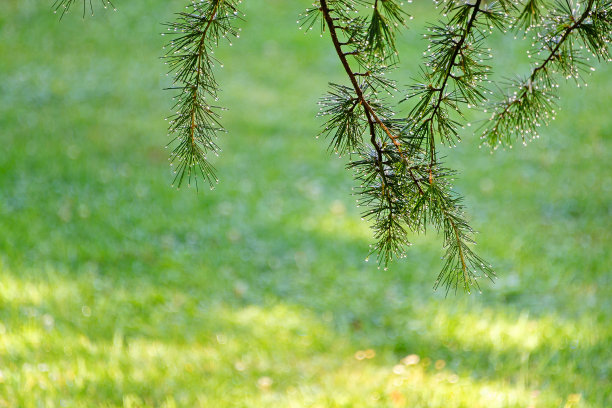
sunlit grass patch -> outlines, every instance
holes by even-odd
[[[580,348],[591,347],[604,340],[596,325],[587,330],[586,322],[565,323],[549,318],[529,318],[486,309],[474,314],[465,309],[453,310],[445,306],[415,310],[420,339],[411,346],[422,354],[408,354],[402,358],[384,346],[369,344],[366,337],[339,332],[331,317],[320,316],[303,308],[275,301],[266,305],[231,306],[221,301],[210,302],[195,294],[168,288],[143,286],[136,292],[130,283],[112,282],[96,274],[74,276],[47,268],[44,273],[31,270],[20,276],[4,265],[0,295],[3,306],[0,340],[0,357],[4,363],[0,388],[6,406],[36,406],[33,401],[46,401],[53,406],[90,406],[92,400],[103,406],[172,406],[206,406],[212,404],[247,406],[324,406],[337,405],[411,407],[488,407],[557,406],[567,399],[569,406],[583,406],[579,390],[560,390],[547,384],[551,368],[549,360],[570,343]],[[567,367],[567,382],[581,373]],[[474,376],[474,370],[484,370],[488,375]]]

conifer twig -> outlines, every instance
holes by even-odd
[[[552,46],[544,59],[534,68],[526,79],[513,82],[519,90],[493,105],[493,113],[488,123],[485,123],[481,138],[492,148],[496,148],[505,141],[510,143],[510,136],[518,132],[525,145],[527,134],[537,138],[536,128],[550,116],[549,112],[554,113],[552,100],[556,98],[553,88],[553,79],[549,71],[549,66],[556,63],[561,64],[561,68],[570,71],[574,69],[574,58],[570,57],[567,61],[560,59],[560,52],[570,39],[572,34],[579,30],[592,13],[596,3],[596,0],[588,0],[584,10],[576,20],[570,12],[568,18],[571,23],[566,24],[559,37],[556,26],[551,29],[554,40]],[[544,43],[543,48],[549,45]]]
[[[382,162],[382,153],[381,148],[376,140],[375,126],[378,125],[391,140],[401,157],[406,160],[397,136],[395,136],[381,120],[365,98],[362,90],[356,78],[359,75],[369,75],[368,73],[364,74],[356,73],[352,70],[346,58],[346,53],[342,51],[342,44],[339,40],[336,31],[336,27],[326,0],[321,0],[321,9],[325,21],[328,27],[335,50],[358,98],[359,104],[363,106],[370,130],[370,141],[377,153],[380,162]],[[422,191],[419,183],[414,176],[411,169],[409,170],[411,177],[422,194]],[[386,179],[381,166],[381,178]],[[378,1],[373,7],[376,9]]]
[[[237,6],[238,0],[207,0],[190,4],[193,11],[180,13],[177,21],[168,24],[169,35],[175,36],[169,44],[169,50],[165,57],[174,75],[174,89],[180,91],[176,97],[175,114],[170,117],[169,134],[173,136],[171,143],[177,143],[170,156],[171,165],[176,164],[174,184],[179,188],[185,179],[190,186],[192,179],[198,189],[198,172],[209,184],[212,189],[218,180],[213,167],[208,161],[207,155],[211,152],[217,155],[220,150],[215,141],[218,132],[225,132],[219,121],[221,108],[208,101],[217,100],[217,84],[213,71],[214,65],[220,63],[212,56],[213,50],[222,38],[237,37],[238,33],[232,24],[233,20],[239,18]]]
[[[442,103],[448,81],[452,76],[452,71],[457,57],[467,38],[470,33],[476,19],[477,14],[480,10],[480,5],[482,0],[476,0],[474,5],[468,5],[474,8],[464,30],[463,31],[459,40],[457,41],[453,51],[448,61],[446,69],[442,79],[442,84],[432,89],[439,94],[439,95],[428,118],[423,122],[422,126],[426,126],[431,123],[433,127],[433,121]],[[432,165],[436,162],[435,153],[435,147],[434,132],[431,130],[429,140],[431,165]]]

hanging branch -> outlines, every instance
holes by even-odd
[[[367,80],[372,72],[383,73],[388,69],[387,62],[397,58],[395,47],[395,33],[388,31],[390,25],[381,21],[378,1],[373,2],[373,17],[369,20],[358,16],[357,5],[371,5],[366,2],[320,0],[318,9],[338,57],[350,82],[351,88],[332,84],[333,91],[322,100],[322,115],[332,117],[326,122],[324,133],[332,135],[330,147],[360,156],[349,164],[360,184],[358,204],[367,208],[362,216],[373,221],[375,244],[372,252],[377,254],[380,263],[387,265],[394,257],[405,257],[405,249],[409,246],[408,231],[424,232],[428,224],[443,232],[446,260],[436,285],[443,285],[448,289],[461,287],[469,291],[470,286],[478,286],[476,279],[481,276],[493,277],[493,270],[468,246],[473,244],[473,231],[462,215],[461,198],[452,193],[448,177],[453,173],[431,161],[421,146],[420,136],[414,132],[415,126],[414,118],[424,117],[423,112],[403,119],[391,119],[396,113],[376,96],[384,85]],[[441,96],[459,58],[468,59],[464,44],[479,10],[478,3],[467,8],[474,10],[460,39],[453,49],[438,87]],[[312,27],[316,23],[315,12],[307,10],[304,20]],[[353,57],[362,70],[355,71],[350,65],[347,56]],[[366,149],[361,138],[364,133],[368,133],[371,150]],[[346,41],[340,40],[339,33],[346,37]],[[466,69],[467,75],[474,71]]]
[[[368,26],[365,19],[346,16],[343,11],[356,12],[356,2],[335,2],[335,8],[332,12],[326,0],[321,0],[319,10],[330,35],[336,53],[352,85],[351,89],[333,84],[332,89],[341,90],[342,97],[337,91],[324,99],[322,104],[327,108],[323,114],[333,116],[326,124],[326,130],[337,129],[331,142],[334,148],[338,148],[362,150],[360,154],[364,159],[350,164],[354,168],[365,165],[364,173],[367,186],[363,194],[370,196],[363,202],[375,207],[364,216],[376,219],[374,230],[378,243],[375,249],[381,262],[388,263],[393,256],[403,253],[403,247],[409,244],[405,230],[399,221],[402,216],[398,207],[402,194],[396,187],[395,175],[390,170],[386,148],[385,136],[402,160],[406,161],[398,136],[391,131],[385,121],[394,114],[377,99],[378,88],[394,89],[394,84],[382,78],[387,68],[384,60],[395,57],[394,33],[389,22],[393,20],[404,25],[403,12],[391,1],[386,0],[384,12],[378,9],[379,4],[376,0],[373,6],[373,15]],[[369,135],[369,142],[373,150],[369,152],[362,149],[361,134],[366,128]],[[350,54],[366,72],[357,72],[352,69],[347,59]],[[409,167],[408,173],[417,189],[422,194],[421,188],[412,171]],[[342,31],[347,38],[345,42],[339,41],[338,30]],[[364,116],[366,125],[359,123]],[[334,10],[338,13],[336,17],[331,15]],[[344,51],[342,47],[350,47],[349,51]],[[342,136],[348,136],[344,142]],[[347,150],[353,154],[355,150]]]
[[[579,81],[582,73],[589,68],[575,43],[580,40],[584,48],[599,60],[608,60],[610,57],[607,46],[611,40],[612,20],[612,2],[589,0],[580,13],[580,7],[568,3],[558,3],[543,25],[538,55],[545,54],[532,70],[529,76],[511,81],[510,91],[499,101],[492,105],[493,114],[484,126],[481,137],[486,144],[495,149],[501,145],[510,145],[517,135],[524,143],[538,137],[537,128],[548,124],[555,116],[555,101],[558,97],[556,90],[558,86],[554,76],[559,73]]]
[[[482,84],[489,73],[489,67],[483,64],[481,54],[490,54],[482,45],[486,35],[477,26],[489,29],[493,27],[504,29],[503,17],[514,7],[511,3],[502,1],[485,7],[483,1],[477,0],[473,4],[448,2],[444,8],[444,13],[450,16],[447,22],[429,27],[430,51],[427,65],[429,71],[423,71],[422,83],[410,86],[411,91],[404,100],[418,99],[408,115],[413,119],[412,132],[416,140],[426,145],[426,152],[428,156],[427,181],[427,199],[420,200],[413,211],[419,215],[423,210],[437,229],[444,232],[444,245],[447,250],[445,255],[446,261],[436,284],[444,283],[448,290],[452,285],[456,289],[461,281],[465,291],[472,285],[477,286],[476,279],[481,275],[492,279],[494,274],[489,265],[469,247],[475,243],[473,236],[474,232],[463,216],[463,208],[460,197],[451,192],[451,186],[447,179],[438,180],[439,175],[447,176],[453,172],[442,167],[437,159],[435,143],[437,137],[444,143],[454,143],[458,138],[459,122],[451,117],[451,111],[461,115],[461,105],[478,105],[485,99],[486,89]]]
[[[432,92],[438,94],[437,100],[430,109],[431,113],[423,122],[421,126],[428,126],[429,124],[433,127],[433,122],[441,106],[444,99],[449,78],[451,78],[452,72],[455,66],[457,57],[459,56],[466,40],[471,33],[476,17],[480,10],[481,0],[477,0],[474,6],[468,4],[466,8],[473,8],[473,9],[465,27],[461,30],[459,40],[453,40],[452,51],[441,76],[441,84],[432,86]],[[428,139],[431,164],[436,163],[435,150],[435,143],[434,132],[430,131]],[[457,13],[456,20],[460,20],[461,13]],[[481,93],[478,93],[473,95],[481,98]],[[460,77],[452,77],[455,79]]]
[[[192,179],[198,188],[198,173],[209,183],[211,190],[218,181],[213,167],[208,161],[208,155],[211,151],[216,156],[220,150],[215,142],[218,132],[225,132],[219,121],[222,108],[216,106],[218,85],[214,76],[213,68],[219,63],[212,55],[220,40],[224,38],[231,42],[230,37],[238,37],[238,30],[232,25],[239,15],[237,7],[239,0],[211,0],[206,2],[195,2],[190,5],[192,11],[179,13],[176,21],[168,24],[168,34],[176,37],[168,45],[169,49],[165,57],[170,68],[170,72],[174,72],[174,86],[169,89],[179,90],[174,108],[175,114],[169,117],[169,134],[173,137],[171,144],[177,144],[171,154],[171,166],[176,164],[174,184],[178,187],[186,180],[190,186]]]
[[[334,19],[331,15],[326,0],[321,0],[321,11],[329,31],[336,52],[346,73],[350,80],[356,98],[354,103],[360,106],[366,118],[370,137],[370,142],[375,152],[371,157],[373,167],[379,177],[378,186],[381,202],[377,207],[384,206],[386,214],[381,214],[377,237],[384,242],[379,248],[386,262],[390,259],[393,254],[400,249],[398,242],[407,242],[403,229],[393,222],[395,215],[394,211],[392,191],[386,176],[383,161],[382,143],[377,141],[377,126],[386,130],[399,150],[399,144],[382,122],[366,98],[356,77],[361,74],[355,74],[348,63],[346,56],[350,54],[343,51],[336,31],[337,27]],[[350,20],[343,22],[350,25]],[[349,38],[354,38],[354,33]],[[362,27],[360,21],[358,26]],[[375,15],[379,13],[375,10]]]
[[[450,1],[444,9],[444,13],[451,16],[447,22],[429,26],[429,38],[431,43],[426,65],[431,70],[423,72],[422,82],[411,86],[411,91],[404,100],[418,99],[409,115],[417,120],[414,131],[426,144],[432,166],[436,161],[436,135],[442,143],[452,144],[459,139],[457,132],[459,125],[456,119],[451,119],[451,112],[461,113],[460,104],[466,104],[468,108],[481,104],[488,90],[482,85],[490,71],[490,67],[483,63],[483,55],[490,55],[490,50],[484,48],[485,31],[493,27],[504,29],[504,19],[508,12],[514,8],[511,2],[501,1],[485,7],[482,0],[477,0],[474,4],[466,3],[458,5]],[[452,90],[447,90],[452,84]]]

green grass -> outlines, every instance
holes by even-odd
[[[220,74],[228,135],[222,139],[223,155],[215,161],[222,182],[215,191],[172,190],[164,119],[172,96],[159,90],[169,84],[159,57],[163,40],[158,22],[170,19],[183,2],[119,2],[119,12],[100,13],[83,21],[75,14],[59,23],[43,1],[4,0],[0,23],[0,407],[484,407],[612,407],[612,279],[610,274],[612,221],[611,68],[600,66],[585,90],[566,85],[559,117],[534,144],[489,155],[467,131],[464,143],[447,152],[451,165],[462,171],[457,187],[466,195],[473,224],[480,230],[479,249],[495,266],[501,279],[478,294],[446,297],[430,288],[441,265],[439,236],[417,237],[408,258],[384,271],[364,259],[372,238],[350,195],[352,181],[341,159],[328,156],[324,140],[317,140],[316,102],[330,79],[344,80],[328,40],[296,30],[296,14],[310,3],[246,1],[247,20],[239,41],[218,51],[226,66]],[[524,68],[524,60],[512,41],[495,40],[495,65]],[[403,39],[407,61],[418,61],[423,45],[416,25]],[[413,63],[399,73],[405,84],[418,68]]]

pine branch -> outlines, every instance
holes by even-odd
[[[220,40],[224,38],[231,42],[230,37],[238,37],[238,32],[231,23],[239,17],[236,0],[209,0],[192,4],[193,11],[180,13],[177,21],[169,24],[168,34],[177,36],[169,43],[169,50],[165,57],[174,75],[174,86],[170,88],[180,91],[176,97],[175,114],[170,117],[169,134],[174,137],[170,143],[176,143],[170,158],[172,167],[176,164],[174,184],[178,187],[186,180],[190,186],[192,179],[198,189],[198,172],[203,179],[207,181],[212,189],[218,180],[207,156],[211,152],[217,155],[220,150],[215,141],[218,132],[225,132],[219,121],[221,108],[211,103],[217,100],[217,84],[213,70],[216,64],[221,64],[212,56],[213,48],[218,46]]]
[[[377,87],[383,84],[366,81],[377,68],[383,73],[387,67],[373,65],[375,60],[369,60],[361,54],[374,52],[369,46],[368,34],[385,28],[373,29],[359,17],[348,17],[342,14],[332,15],[338,9],[354,12],[350,0],[335,0],[333,10],[329,5],[329,0],[320,0],[320,12],[339,59],[351,83],[351,88],[332,84],[333,91],[322,100],[322,115],[331,117],[326,123],[324,133],[332,135],[331,148],[358,155],[359,159],[351,161],[348,167],[353,169],[360,186],[358,204],[367,208],[362,217],[371,221],[376,241],[372,251],[385,266],[395,257],[405,257],[405,248],[409,246],[408,231],[424,232],[429,219],[436,229],[445,233],[446,261],[439,278],[447,288],[460,284],[466,290],[475,285],[476,270],[483,271],[485,276],[492,276],[492,272],[480,259],[468,246],[473,243],[471,228],[461,216],[460,198],[452,198],[450,192],[440,190],[442,186],[450,188],[447,182],[432,177],[446,177],[445,173],[438,174],[437,166],[420,147],[419,136],[414,134],[415,124],[413,119],[390,119],[394,112],[376,100]],[[452,72],[459,58],[466,64],[475,65],[464,50],[464,44],[474,24],[479,3],[460,9],[476,10],[466,18],[461,38],[454,43],[437,86],[441,96],[451,77],[456,83],[463,80]],[[464,65],[462,72],[474,82],[473,75],[479,75],[481,71]],[[348,61],[347,55],[353,56],[365,72],[355,72]],[[362,145],[360,136],[366,129],[369,131],[371,150]],[[459,92],[475,96],[478,91],[470,92],[464,86]],[[345,43],[339,40],[338,30],[347,36]],[[315,24],[313,15],[308,13],[308,21],[311,26]],[[369,24],[383,24],[374,17]],[[442,96],[435,109],[441,109]],[[466,100],[473,100],[473,96],[466,96]],[[348,52],[342,47],[351,47]]]
[[[425,75],[425,84],[412,87],[413,92],[405,98],[409,99],[418,96],[422,99],[411,111],[410,117],[423,118],[417,126],[416,132],[422,135],[423,139],[427,141],[429,154],[432,165],[436,162],[435,137],[437,132],[441,137],[442,141],[452,142],[453,138],[457,136],[454,126],[445,123],[448,115],[442,108],[443,103],[450,104],[461,101],[476,103],[484,98],[482,93],[475,84],[484,70],[480,69],[469,72],[466,68],[469,64],[458,64],[457,59],[466,57],[464,49],[467,39],[471,36],[482,1],[478,0],[473,4],[462,5],[446,26],[433,26],[429,28],[434,32],[431,36],[434,42],[434,47],[431,58],[432,72]],[[447,87],[451,79],[460,86],[461,94],[447,93]],[[454,76],[453,71],[458,65],[463,71],[463,76]],[[447,11],[453,10],[449,4]],[[433,128],[437,127],[438,132]]]
[[[362,76],[371,77],[372,71],[362,74],[353,72],[346,57],[350,53],[345,53],[342,49],[342,45],[348,45],[340,42],[336,31],[337,27],[333,18],[330,13],[331,12],[326,0],[321,0],[321,10],[325,22],[330,32],[334,47],[344,69],[351,82],[359,103],[364,109],[370,129],[371,138],[371,142],[377,152],[381,155],[380,147],[376,141],[374,128],[378,125],[382,129],[396,147],[399,153],[403,156],[400,143],[397,136],[392,133],[378,116],[368,101],[364,96],[362,89],[357,80],[357,76]]]
[[[321,11],[326,24],[329,30],[333,45],[344,69],[351,83],[359,104],[363,107],[365,116],[366,116],[370,133],[370,142],[374,148],[377,154],[379,171],[383,183],[381,187],[384,191],[386,183],[385,174],[382,165],[382,152],[381,147],[376,139],[376,132],[375,127],[380,126],[390,138],[400,153],[401,149],[398,139],[389,130],[384,124],[373,109],[368,101],[364,96],[361,86],[358,84],[357,77],[351,68],[346,57],[347,54],[342,50],[342,45],[338,38],[336,31],[337,27],[332,17],[326,0],[321,0]]]
[[[392,200],[388,187],[387,178],[383,166],[383,153],[376,136],[376,125],[381,123],[381,122],[365,97],[355,75],[348,62],[337,35],[335,22],[331,15],[326,0],[320,1],[323,18],[329,30],[332,41],[336,52],[357,96],[357,102],[362,107],[366,118],[370,136],[370,142],[375,151],[375,166],[381,179],[380,188],[381,194],[387,204],[387,208],[389,213],[388,217],[393,218],[393,211]]]
[[[428,119],[425,120],[424,125],[428,122],[432,122],[436,116],[437,111],[439,110],[442,103],[448,81],[451,77],[451,73],[456,59],[459,54],[462,47],[471,31],[479,11],[481,0],[477,0],[473,8],[473,10],[469,20],[459,40],[455,46],[442,80],[442,84],[436,89],[439,95],[437,100]],[[433,138],[433,131],[430,135],[430,152],[432,164],[436,161],[435,154],[435,141]]]
[[[517,90],[504,97],[502,101],[493,104],[493,113],[488,123],[485,123],[481,138],[492,148],[496,148],[504,143],[509,145],[513,142],[512,136],[517,134],[521,137],[523,144],[532,139],[538,137],[537,130],[542,124],[547,125],[549,120],[555,117],[554,100],[558,98],[555,90],[557,86],[552,75],[558,70],[564,72],[567,77],[579,78],[579,67],[580,59],[576,54],[571,40],[572,34],[581,33],[583,39],[587,45],[591,44],[591,51],[599,51],[600,55],[607,55],[607,40],[598,36],[589,36],[589,31],[591,27],[587,22],[588,18],[593,16],[594,9],[598,10],[595,0],[589,0],[581,14],[576,17],[570,4],[566,3],[567,9],[561,4],[557,10],[553,25],[545,36],[541,47],[542,51],[547,50],[547,56],[533,69],[528,77],[512,82],[513,88]],[[607,25],[609,38],[610,19],[609,12],[603,12],[599,14],[603,17],[602,25]]]
[[[352,19],[346,20],[341,15],[336,18],[331,15],[332,11],[325,0],[320,0],[320,7],[323,20],[328,28],[335,51],[351,83],[356,98],[345,97],[342,108],[328,106],[325,113],[330,114],[335,108],[340,116],[333,117],[326,125],[326,129],[337,129],[334,145],[339,146],[338,136],[347,133],[343,128],[339,128],[338,124],[347,126],[349,121],[354,122],[357,118],[353,116],[355,107],[359,105],[359,110],[365,117],[370,138],[370,143],[373,149],[373,153],[366,153],[368,160],[362,163],[375,169],[375,173],[367,177],[368,194],[374,193],[372,199],[369,204],[376,202],[377,209],[370,215],[376,214],[378,222],[375,226],[375,237],[378,242],[377,247],[380,255],[379,260],[387,264],[395,254],[400,252],[402,247],[409,244],[406,238],[405,230],[395,219],[399,216],[397,204],[401,199],[401,193],[394,191],[394,184],[386,170],[389,166],[384,164],[385,154],[383,145],[379,142],[378,132],[387,135],[403,162],[407,160],[401,147],[399,137],[392,132],[377,112],[386,109],[379,105],[375,109],[369,99],[364,93],[363,88],[370,89],[375,93],[375,87],[367,79],[372,76],[372,71],[368,70],[364,73],[354,72],[347,59],[347,55],[353,55],[358,59],[362,51],[357,50],[346,52],[341,47],[353,44],[359,47],[359,42],[355,39],[366,37],[358,34],[356,27],[363,28],[362,20],[357,20],[356,26],[351,26]],[[348,40],[343,43],[338,39],[337,29],[347,32]],[[408,172],[418,190],[422,193],[418,182],[410,169]],[[362,130],[357,126],[353,126],[354,131],[353,138]],[[358,77],[367,78],[363,85],[359,84]],[[337,21],[347,22],[347,26],[338,26]],[[359,143],[351,142],[347,146],[358,147]],[[372,28],[367,28],[367,32],[372,32]]]

